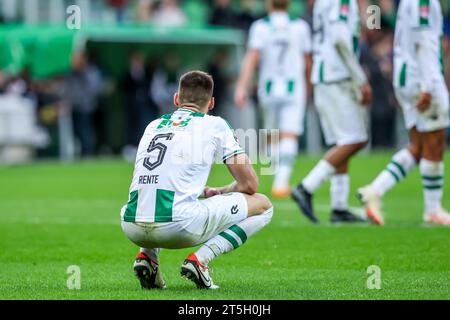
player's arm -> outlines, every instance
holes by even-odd
[[[221,188],[206,188],[204,194],[206,198],[216,195],[234,192],[239,192],[251,195],[255,194],[259,186],[258,178],[253,168],[251,161],[241,146],[232,128],[225,120],[218,118],[217,127],[216,125],[217,133],[216,137],[217,145],[217,153],[221,158],[228,168],[235,181],[231,184]]]
[[[251,162],[248,156],[244,152],[231,158],[226,161],[226,164],[231,174],[235,180],[232,184],[224,188],[225,193],[230,192],[239,192],[251,195],[255,194],[257,192],[259,185],[259,181],[255,171]]]
[[[235,102],[236,106],[240,108],[244,108],[247,102],[247,93],[250,85],[252,81],[257,68],[260,62],[261,54],[261,50],[263,49],[264,45],[265,38],[264,34],[265,34],[264,28],[259,22],[255,22],[250,29],[248,40],[248,49],[243,62],[241,69],[240,75],[237,83],[235,95]]]
[[[204,193],[204,198],[209,198],[213,196],[235,192],[238,192],[251,195],[255,194],[257,192],[259,185],[259,180],[254,169],[252,164],[249,158],[245,153],[241,153],[226,160],[225,164],[226,164],[229,170],[235,181],[229,185],[219,188],[214,188],[206,187]]]
[[[312,97],[313,93],[313,87],[311,81],[312,68],[313,64],[312,47],[312,34],[310,26],[305,22],[302,25],[302,30],[298,33],[302,35],[301,39],[303,46],[303,51],[302,53],[304,57],[305,73],[306,86],[307,98]]]
[[[305,74],[307,93],[307,98],[312,97],[313,93],[313,86],[311,82],[311,78],[313,62],[312,54],[308,53],[309,54],[305,54]]]
[[[437,57],[433,56],[432,45],[430,42],[433,35],[429,27],[430,21],[429,17],[422,16],[422,18],[418,17],[419,25],[413,25],[413,33],[416,45],[415,48],[417,56],[417,60],[420,71],[421,71],[420,88],[421,93],[418,99],[416,108],[421,112],[425,112],[430,107],[432,100],[432,93],[431,95],[433,84],[432,76],[427,67],[428,63]],[[427,11],[429,15],[429,10]]]
[[[432,96],[431,92],[432,82],[430,76],[430,72],[426,69],[427,62],[432,60],[433,56],[428,47],[425,44],[421,44],[416,47],[419,68],[421,71],[421,82],[420,86],[421,93],[419,96],[417,103],[417,109],[421,112],[425,112],[430,107],[432,100]]]
[[[361,103],[364,105],[369,105],[372,100],[372,91],[367,78],[356,56],[352,51],[348,43],[348,39],[352,37],[351,36],[345,23],[341,21],[337,21],[333,26],[333,37],[335,47],[338,53],[344,62],[349,72],[353,82],[360,88],[361,92]]]
[[[250,48],[245,57],[237,85],[235,95],[235,101],[236,105],[240,108],[244,108],[247,102],[247,92],[250,84],[252,80],[260,60],[260,50],[255,48]]]

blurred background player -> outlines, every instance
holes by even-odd
[[[174,249],[187,248],[202,245],[197,251],[186,258],[181,268],[181,275],[191,280],[201,289],[217,289],[209,275],[208,263],[216,257],[236,249],[270,222],[273,214],[272,204],[266,196],[256,193],[258,189],[258,178],[248,157],[236,139],[233,131],[224,119],[206,114],[214,108],[213,87],[213,80],[208,74],[198,71],[185,73],[181,78],[178,91],[174,97],[176,111],[150,123],[145,132],[139,145],[128,204],[121,209],[122,229],[129,239],[141,248],[134,265],[135,272],[143,288],[148,289],[166,287],[159,266],[159,248]],[[206,184],[212,166],[218,156],[225,163],[235,180],[232,184],[221,188],[207,188]]]
[[[443,36],[443,16],[439,1],[435,0],[403,0],[400,4],[397,20],[395,39],[394,62],[395,66],[394,85],[397,98],[403,110],[406,126],[410,134],[410,145],[396,153],[384,171],[368,186],[360,189],[359,196],[366,206],[368,216],[377,224],[384,224],[381,208],[381,197],[404,178],[418,163],[423,182],[424,194],[424,222],[433,224],[450,225],[450,215],[442,207],[442,203],[444,179],[444,158],[446,130],[449,125],[449,97],[444,75],[442,40]]]
[[[289,0],[268,0],[268,7],[269,15],[253,23],[250,32],[248,46],[248,51],[243,64],[235,95],[235,104],[242,109],[247,104],[247,90],[255,72],[259,65],[259,87],[258,94],[264,113],[265,129],[280,129],[280,141],[270,140],[270,152],[272,161],[276,161],[275,166],[277,170],[272,192],[274,196],[279,198],[288,197],[291,191],[289,182],[297,154],[299,137],[304,131],[303,125],[307,95],[306,90],[306,81],[309,77],[311,66],[311,34],[309,26],[304,20],[300,19],[291,20],[288,14]]]
[[[320,116],[323,131],[327,145],[335,145],[316,166],[293,192],[292,197],[298,204],[305,215],[314,223],[318,222],[312,203],[312,195],[324,182],[331,178],[331,188],[332,222],[356,222],[362,220],[348,211],[348,199],[350,184],[348,173],[349,159],[367,145],[368,137],[365,116],[366,111],[364,106],[371,103],[372,91],[365,74],[358,61],[358,47],[360,27],[359,9],[356,0],[316,0],[314,6],[313,18],[314,32],[314,59],[312,81],[315,86],[314,91],[316,107]]]

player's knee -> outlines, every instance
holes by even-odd
[[[422,155],[422,149],[420,145],[415,143],[412,143],[409,147],[408,149],[411,154],[416,160],[417,163],[420,159]]]
[[[258,203],[258,215],[263,214],[273,208],[273,204],[272,203],[268,197],[262,194],[257,194],[253,195],[255,196]]]
[[[368,143],[368,141],[364,141],[362,142],[351,144],[346,146],[348,151],[350,154],[354,154],[365,148]]]
[[[442,161],[444,153],[444,148],[440,147],[437,145],[427,145],[426,147],[425,145],[422,151],[422,158],[424,158],[431,161],[435,161],[437,162]]]
[[[356,152],[357,151],[359,151],[363,149],[368,145],[369,141],[367,140],[362,142],[361,142],[355,145]]]
[[[261,219],[264,226],[268,225],[270,223],[273,216],[273,207],[272,203],[267,196],[266,196],[262,194],[255,194],[258,198],[259,206],[259,213],[257,214]]]

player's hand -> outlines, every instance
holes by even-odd
[[[214,188],[206,187],[203,195],[205,199],[212,198],[210,197],[216,196],[221,194],[221,190],[217,188]]]
[[[235,103],[237,107],[241,109],[245,108],[245,107],[247,103],[247,90],[244,88],[238,86],[236,89],[235,96]]]
[[[431,105],[432,100],[432,96],[431,93],[427,92],[422,92],[420,95],[416,106],[419,112],[424,112],[427,110],[428,110]]]
[[[369,83],[365,83],[360,87],[361,95],[361,104],[365,106],[368,106],[372,104],[373,95],[372,90],[372,89]]]

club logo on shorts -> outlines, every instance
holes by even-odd
[[[236,205],[232,207],[231,210],[231,214],[234,215],[238,213],[239,212],[238,205]]]

